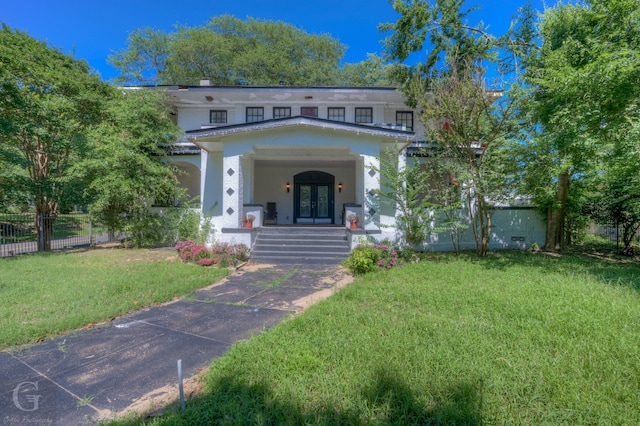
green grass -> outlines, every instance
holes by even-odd
[[[175,251],[155,250],[96,249],[83,252],[40,254],[0,259],[0,349],[31,342],[89,325],[106,321],[120,315],[155,304],[165,302],[211,284],[228,274],[229,270],[209,268],[185,264],[175,260]]]
[[[151,425],[242,424],[351,424],[372,425],[395,424],[640,424],[640,270],[637,263],[616,263],[566,256],[560,258],[522,253],[492,253],[486,258],[441,256],[402,268],[365,275],[324,302],[248,341],[236,345],[227,355],[213,363],[204,378],[204,391],[187,402],[187,411],[170,410],[162,417],[143,421]]]

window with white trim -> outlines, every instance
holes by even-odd
[[[227,122],[227,111],[225,110],[211,110],[210,113],[210,121],[208,121],[212,124],[226,124]]]
[[[345,108],[343,107],[329,107],[328,110],[328,114],[327,118],[330,120],[336,121],[340,121],[344,122],[345,120]]]
[[[396,124],[403,125],[405,126],[407,131],[413,131],[413,112],[411,111],[397,111],[396,114]]]
[[[369,107],[365,108],[363,107],[359,107],[361,108],[355,108],[355,123],[373,123],[373,109]]]
[[[291,107],[274,107],[273,110],[273,117],[274,119],[281,118],[291,117]]]
[[[247,107],[246,110],[246,122],[254,122],[263,121],[264,119],[264,108],[262,107]]]

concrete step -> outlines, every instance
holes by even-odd
[[[299,264],[312,263],[319,263],[336,264],[347,258],[350,252],[344,227],[263,227],[258,232],[251,254],[251,261],[265,263],[295,263]]]

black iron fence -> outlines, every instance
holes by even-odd
[[[92,221],[87,214],[71,214],[51,216],[28,214],[0,214],[0,257],[4,257],[40,251],[59,250],[108,243],[112,241],[105,227]]]
[[[593,224],[588,228],[587,234],[597,237],[602,242],[621,249],[624,245],[622,235],[623,230],[621,226],[613,225],[605,225]],[[632,243],[636,248],[640,248],[640,229],[634,235],[632,239]]]

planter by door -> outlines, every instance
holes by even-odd
[[[358,226],[357,222],[350,222],[350,229],[354,230],[359,228],[358,227]]]

